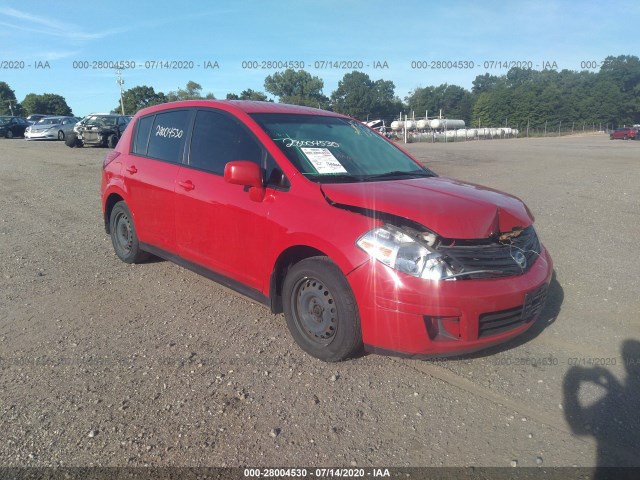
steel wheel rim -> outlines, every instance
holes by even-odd
[[[123,213],[119,213],[116,218],[115,227],[115,238],[118,248],[123,252],[128,254],[131,250],[133,242],[133,233],[131,223],[127,215]]]
[[[297,328],[304,336],[315,343],[326,345],[330,344],[334,339],[338,326],[337,308],[332,293],[323,282],[311,277],[306,277],[299,280],[294,287],[291,302]]]

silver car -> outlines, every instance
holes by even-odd
[[[24,135],[26,140],[50,139],[51,140],[64,140],[69,134],[73,133],[73,127],[78,122],[78,118],[69,116],[50,116],[42,119],[35,124],[28,127],[27,128]]]

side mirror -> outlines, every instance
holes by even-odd
[[[242,185],[249,188],[250,199],[257,202],[261,202],[264,198],[266,191],[264,187],[261,168],[254,162],[242,160],[238,160],[227,163],[224,170],[224,178],[227,183]]]

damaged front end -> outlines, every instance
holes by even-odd
[[[114,134],[113,129],[97,125],[92,125],[88,124],[78,128],[78,139],[82,141],[86,145],[95,145],[106,146],[110,135]]]
[[[533,226],[515,228],[511,231],[498,234],[486,239],[474,240],[462,240],[442,238],[425,228],[411,223],[398,226],[389,223],[368,232],[357,240],[357,245],[371,256],[395,269],[416,277],[432,280],[460,280],[502,277],[520,275],[527,272],[540,254],[541,246]]]

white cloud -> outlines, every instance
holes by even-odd
[[[116,29],[94,32],[88,32],[84,31],[78,26],[27,13],[8,7],[0,11],[0,17],[7,17],[4,22],[0,22],[0,25],[17,30],[51,36],[70,40],[85,41],[99,39],[112,35],[126,31],[126,29]],[[19,23],[8,23],[7,20],[19,20]]]

